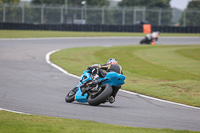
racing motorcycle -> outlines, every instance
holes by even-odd
[[[147,34],[144,39],[143,38],[140,42],[140,44],[149,44],[154,45],[156,40],[157,42],[159,37],[160,32],[158,31],[156,32],[152,32],[151,34]]]
[[[154,43],[153,39],[149,39],[146,37],[140,41],[140,44],[150,44]]]
[[[75,87],[66,95],[65,100],[66,102],[70,103],[74,101],[76,101],[82,103],[87,102],[90,104],[88,105],[96,106],[101,105],[99,104],[109,102],[111,94],[112,94],[114,87],[112,86],[120,86],[124,84],[125,76],[121,74],[119,74],[115,72],[110,72],[103,78],[99,77],[98,82],[95,84],[90,84],[92,81],[93,77],[90,71],[88,70],[85,70],[80,78],[79,84]]]

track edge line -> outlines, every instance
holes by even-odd
[[[148,96],[133,92],[120,89],[121,92],[127,93],[138,96],[149,99],[153,100],[167,103],[181,106],[189,108],[197,109],[200,110],[200,108],[184,104],[173,102],[161,99]],[[76,75],[72,74],[71,74],[62,68],[55,64],[50,61],[50,55],[56,52],[60,51],[60,49],[56,50],[54,50],[49,52],[49,53],[46,54],[46,62],[52,66],[56,68],[65,74],[66,74],[68,75],[79,79],[80,77]]]

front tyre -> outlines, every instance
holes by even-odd
[[[100,92],[96,95],[89,95],[88,99],[88,103],[93,106],[98,106],[100,104],[105,102],[107,98],[111,95],[112,91],[112,87],[108,84],[105,84],[100,86],[101,87]]]
[[[74,101],[76,92],[77,91],[77,87],[75,87],[66,95],[65,100],[66,102],[70,103]]]

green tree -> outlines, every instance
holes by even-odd
[[[124,6],[129,7],[140,6],[149,7],[147,8],[151,7],[150,8],[154,7],[165,8],[169,8],[170,6],[170,1],[172,0],[152,0],[147,2],[147,0],[123,0],[117,4],[120,6]]]
[[[185,9],[185,13],[184,11],[180,20],[180,25],[185,26],[199,26],[200,24],[200,10],[199,12],[200,6],[200,0],[194,0],[190,1],[188,5],[186,11]]]
[[[54,4],[52,5],[59,4],[64,4],[65,0],[32,0],[32,3],[35,4]]]
[[[3,11],[5,11],[6,18],[5,21],[8,22],[21,22],[22,20],[22,12],[21,8],[15,7],[13,7],[9,6],[11,7],[6,7],[6,10],[3,10],[3,7],[0,7],[0,21],[3,21]],[[19,3],[20,0],[0,0],[0,4],[6,3],[9,4],[15,4]]]
[[[62,4],[72,5],[70,6],[74,5],[78,6],[82,6],[82,1],[85,1],[88,6],[107,6],[109,5],[109,1],[107,0],[32,0],[32,3],[37,4],[59,4],[64,5]]]
[[[195,9],[199,10],[200,8],[200,0],[194,0],[190,1],[187,7],[187,9]]]
[[[69,7],[79,7],[77,8],[67,8],[65,12],[67,12],[67,15],[65,15],[65,19],[66,23],[74,23],[75,20],[79,20],[81,19],[86,20],[86,23],[89,24],[99,24],[101,23],[102,11],[100,10],[95,10],[88,8],[91,6],[97,6],[101,7],[104,6],[108,6],[110,2],[109,1],[109,0],[34,0],[31,2],[34,4],[40,4],[57,5],[55,4],[62,5],[67,5]],[[83,5],[83,1],[86,3],[84,4]],[[50,13],[51,15],[53,14],[51,13]],[[56,16],[55,14],[54,16]],[[83,17],[84,15],[84,19]]]
[[[123,0],[117,4],[121,7],[125,7],[136,8],[140,10],[137,10],[135,14],[132,13],[134,12],[130,12],[126,14],[126,21],[128,21],[130,23],[133,19],[133,17],[136,13],[136,15],[134,18],[136,18],[135,22],[138,21],[143,21],[143,20],[145,17],[145,20],[150,22],[153,25],[160,25],[158,24],[165,25],[171,25],[172,21],[172,12],[170,6],[170,1],[172,0],[152,0],[147,2],[147,0]],[[167,9],[167,11],[163,10],[160,9]],[[145,9],[146,10],[141,10],[141,9]],[[142,7],[144,8],[141,8]],[[143,16],[144,14],[144,17]]]
[[[5,3],[19,3],[20,0],[0,0],[0,4]]]

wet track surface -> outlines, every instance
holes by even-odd
[[[105,123],[138,127],[162,128],[183,129],[198,131],[200,131],[200,109],[196,109],[159,101],[130,94],[120,91],[117,96],[115,104],[104,104],[97,107],[89,106],[88,104],[72,103],[65,103],[64,99],[66,94],[78,83],[78,79],[67,75],[63,73],[46,63],[45,57],[47,53],[53,50],[76,47],[95,46],[105,46],[128,45],[137,45],[142,38],[140,37],[111,37],[107,38],[101,37],[97,38],[62,38],[58,39],[54,38],[50,39],[1,39],[0,42],[0,108],[33,114],[59,117],[86,120],[90,120]],[[168,44],[172,45],[177,44],[200,44],[200,37],[186,37],[182,38],[170,37],[164,37],[159,40],[159,44]]]

